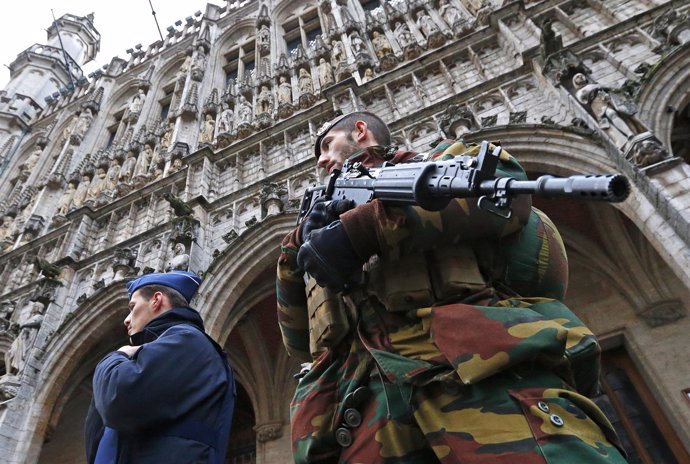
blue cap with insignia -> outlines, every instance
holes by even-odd
[[[136,279],[129,282],[127,286],[130,300],[136,290],[149,285],[160,285],[172,288],[177,291],[189,302],[196,293],[202,281],[201,277],[195,273],[179,270],[175,270],[165,273],[156,273],[146,274]]]

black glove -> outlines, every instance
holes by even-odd
[[[309,235],[315,230],[320,229],[328,225],[337,220],[341,214],[351,209],[355,206],[354,201],[346,199],[341,200],[323,201],[318,201],[314,204],[309,212],[300,226],[300,237],[304,243],[309,239]]]
[[[362,266],[365,262],[356,254],[340,220],[338,220],[325,227],[312,231],[307,241],[300,247],[297,257],[299,267],[312,276],[320,286],[336,291],[341,291],[355,284],[361,277]]]

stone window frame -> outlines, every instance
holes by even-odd
[[[235,79],[236,82],[240,82],[248,78],[254,79],[256,71],[256,46],[254,38],[234,46],[227,51],[224,55],[226,63],[223,67],[226,86],[230,79]]]
[[[287,56],[293,58],[298,45],[301,45],[305,51],[313,48],[313,44],[317,35],[323,35],[324,34],[319,14],[318,8],[314,6],[298,14],[294,14],[280,24],[283,31],[283,38],[282,45]]]

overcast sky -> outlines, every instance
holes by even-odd
[[[102,37],[100,50],[95,60],[83,67],[87,74],[97,68],[109,62],[116,55],[124,59],[128,57],[126,50],[140,43],[146,48],[149,44],[160,39],[148,0],[12,0],[2,0],[0,7],[0,15],[3,19],[3,24],[0,28],[0,89],[4,89],[10,78],[8,66],[20,52],[36,43],[46,43],[46,30],[52,23],[51,7],[57,19],[68,12],[81,17],[94,12],[94,25]],[[168,26],[193,14],[197,11],[205,12],[206,4],[225,5],[224,0],[151,0],[164,38]]]

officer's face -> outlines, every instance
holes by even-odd
[[[330,174],[335,169],[341,169],[345,161],[354,153],[366,147],[362,147],[356,142],[351,133],[344,130],[334,129],[327,133],[325,137],[321,140],[321,154],[317,162],[318,166]]]
[[[129,315],[125,318],[124,323],[128,333],[128,336],[131,336],[142,331],[145,326],[153,319],[159,315],[155,310],[157,301],[156,296],[161,294],[157,291],[149,300],[141,295],[140,290],[136,290],[132,296],[129,303]]]

